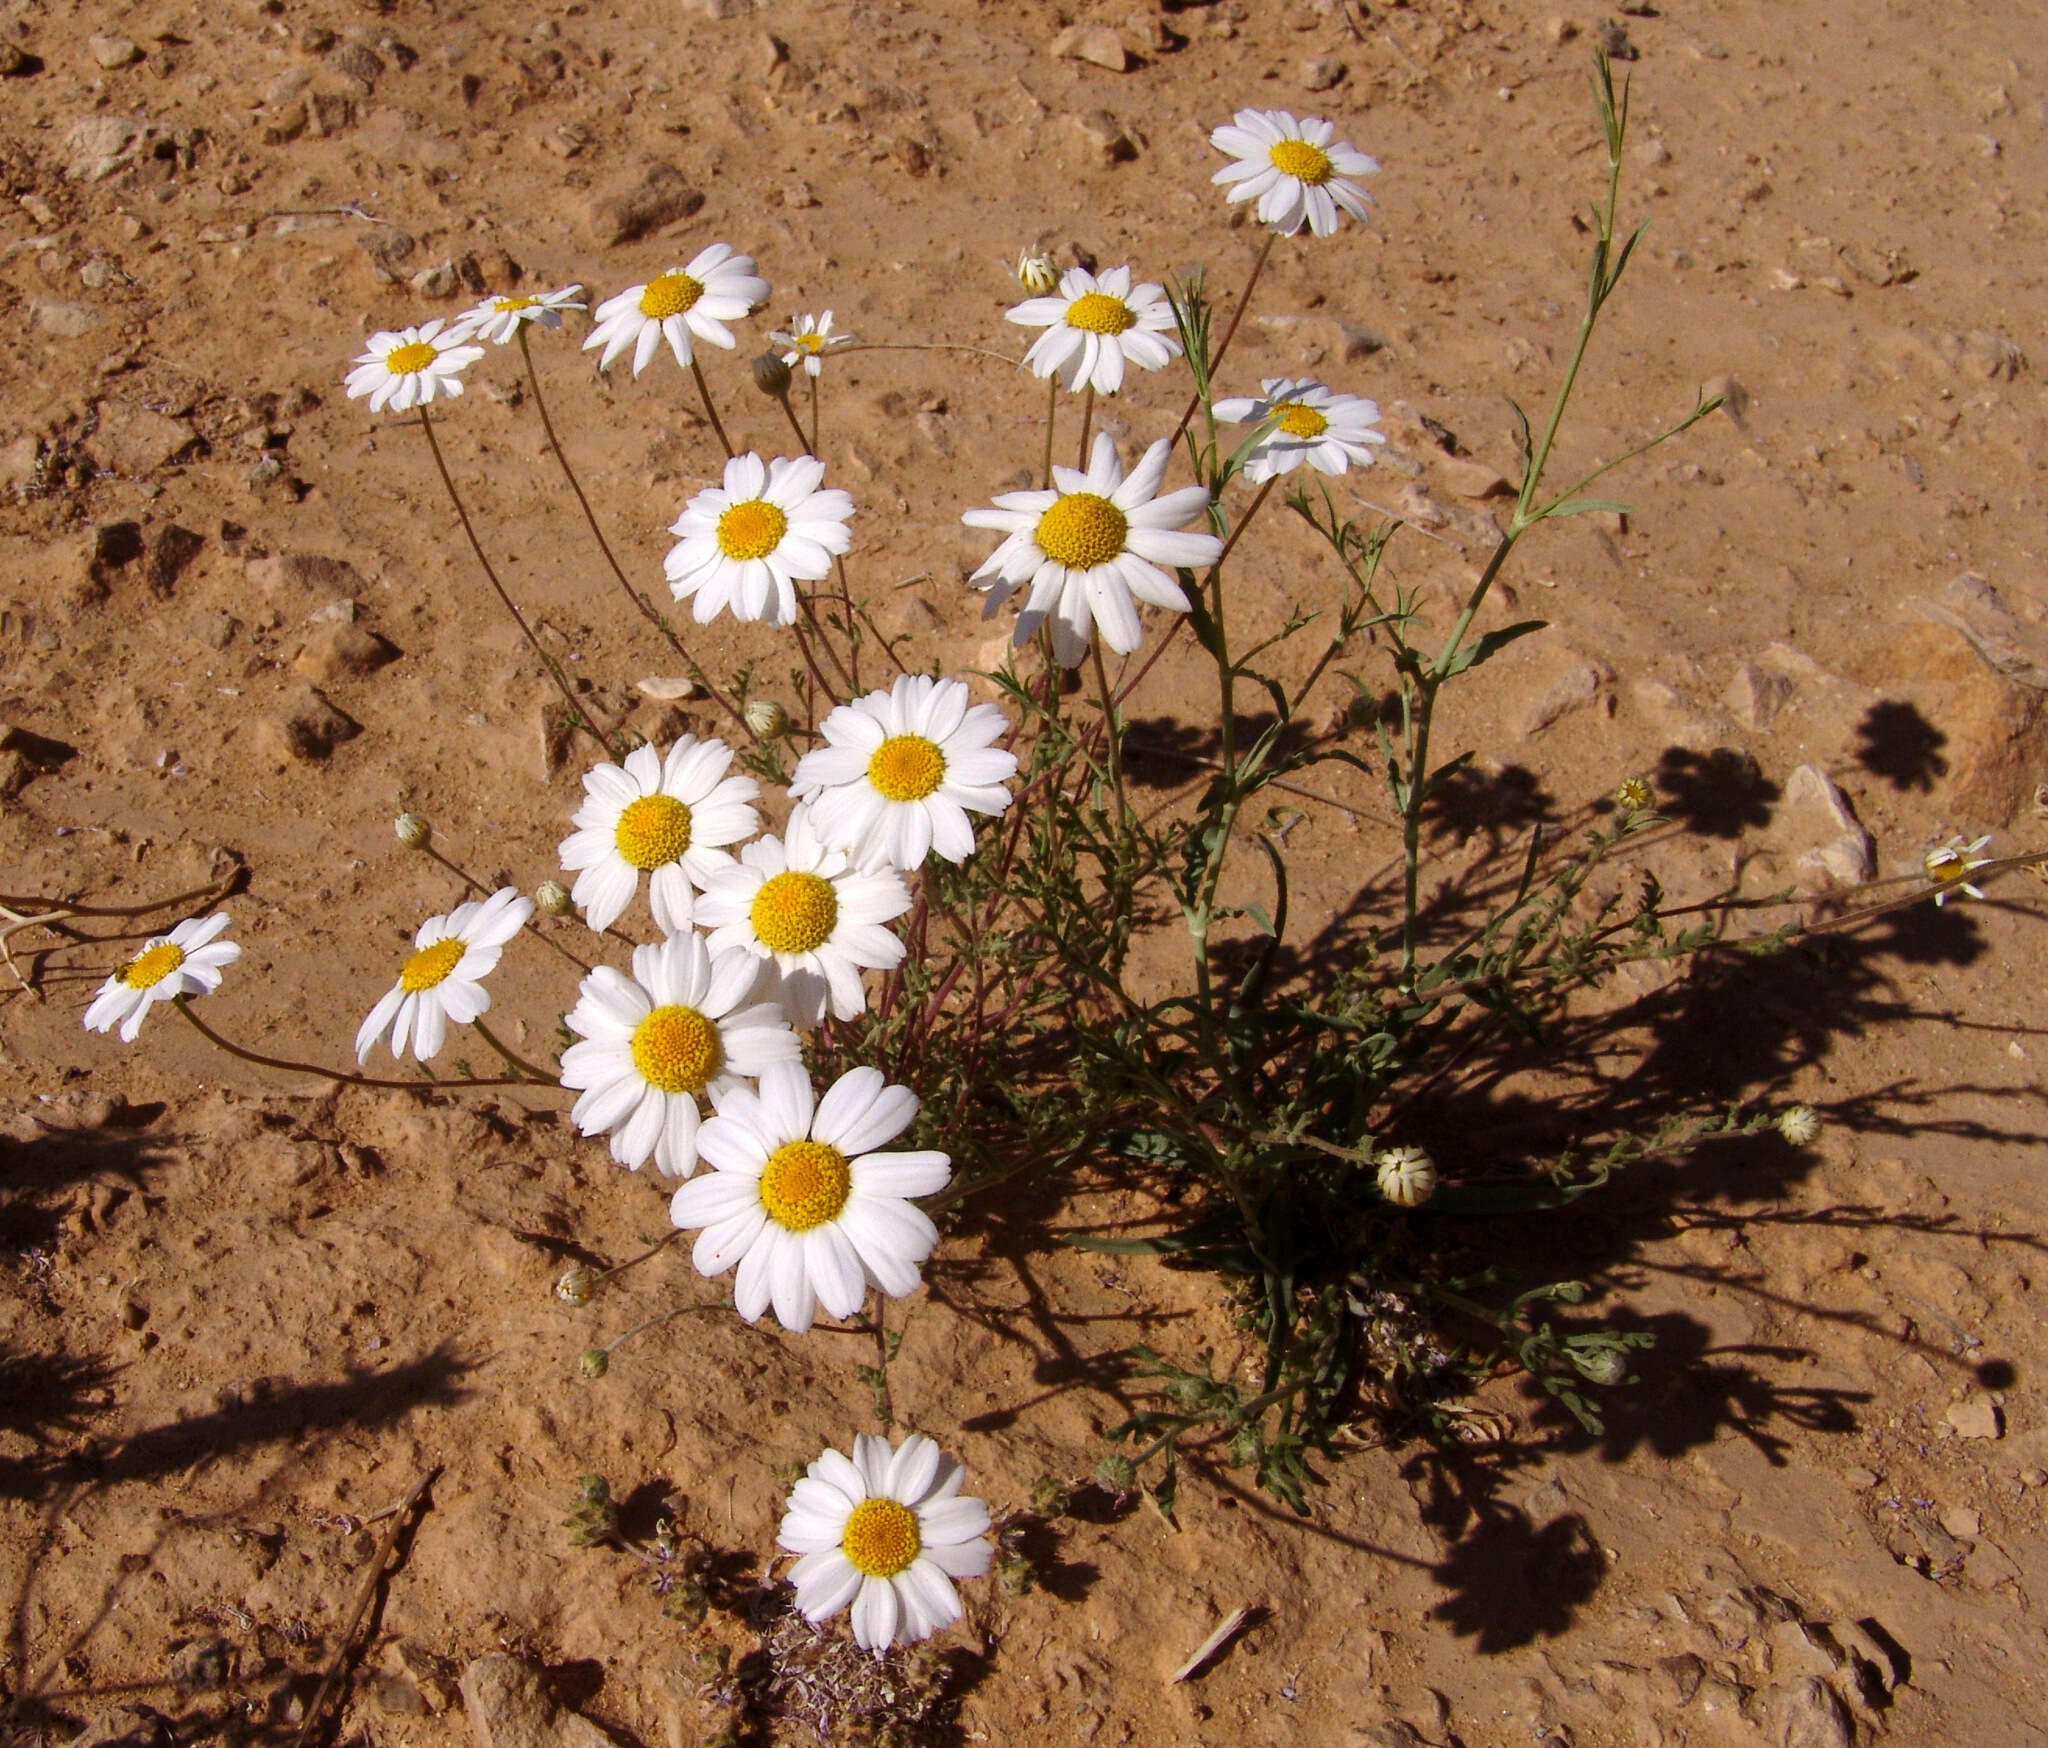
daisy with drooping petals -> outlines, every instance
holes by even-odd
[[[1162,368],[1181,352],[1172,310],[1159,284],[1143,283],[1132,289],[1130,267],[1118,267],[1097,276],[1076,266],[1062,274],[1056,295],[1028,299],[1006,312],[1006,319],[1021,326],[1047,328],[1028,350],[1025,361],[1041,379],[1065,369],[1067,387],[1077,393],[1085,384],[1102,394],[1113,394],[1122,386],[1127,362],[1152,371]]]
[[[857,1434],[851,1459],[833,1448],[823,1453],[793,1487],[778,1533],[778,1546],[799,1556],[791,1571],[798,1607],[815,1625],[851,1604],[855,1643],[880,1655],[894,1644],[920,1641],[959,1618],[963,1610],[952,1580],[983,1576],[991,1566],[990,1516],[985,1502],[961,1495],[965,1471],[926,1436],[912,1433],[893,1454],[884,1437]]]
[[[1992,841],[1987,833],[1967,842],[1958,835],[1927,853],[1923,860],[1923,871],[1935,889],[1935,902],[1939,909],[1950,896],[1964,895],[1981,900],[1985,894],[1969,879],[1972,874],[1991,860],[1976,855]]]
[[[482,348],[466,344],[468,335],[458,328],[445,331],[446,324],[438,318],[417,327],[373,333],[344,381],[349,399],[369,397],[371,412],[407,412],[441,398],[459,397],[465,389],[459,373],[484,355]]]
[[[664,338],[682,368],[691,367],[695,339],[730,350],[737,342],[725,323],[745,317],[766,302],[771,287],[755,273],[755,262],[720,242],[703,250],[685,268],[673,269],[601,303],[583,349],[602,347],[600,369],[606,368],[630,346],[633,350],[633,374],[641,374]]]
[[[799,1044],[776,1005],[753,1002],[762,968],[751,956],[738,952],[710,953],[702,937],[691,932],[634,949],[631,978],[611,967],[599,967],[586,977],[565,1023],[580,1039],[562,1054],[562,1085],[581,1092],[571,1114],[583,1136],[609,1135],[612,1158],[635,1171],[651,1158],[664,1176],[689,1176],[699,1159],[700,1096],[726,1097],[777,1064],[796,1065]]]
[[[884,926],[911,908],[911,892],[893,870],[856,871],[843,851],[826,848],[818,838],[805,805],[794,808],[782,837],[760,837],[740,850],[738,864],[716,871],[697,900],[695,918],[714,952],[736,947],[777,968],[780,1003],[792,1024],[807,1029],[819,1026],[828,1008],[836,1018],[850,1021],[866,1009],[863,970],[891,970],[904,959],[905,945]]]
[[[215,939],[230,925],[226,912],[188,920],[176,925],[166,936],[148,938],[141,951],[107,978],[84,1013],[84,1027],[103,1034],[118,1026],[121,1042],[133,1042],[151,1006],[185,995],[209,993],[218,988],[224,967],[241,957],[240,945]]]
[[[1236,160],[1213,175],[1215,184],[1230,186],[1229,202],[1257,199],[1257,217],[1283,235],[1295,235],[1305,222],[1316,237],[1334,234],[1341,212],[1364,223],[1373,198],[1346,178],[1376,174],[1381,167],[1375,159],[1334,138],[1334,125],[1318,118],[1299,120],[1285,111],[1245,109],[1236,113],[1233,125],[1218,126],[1210,135],[1212,145]]]
[[[971,703],[964,682],[904,674],[886,691],[879,690],[831,711],[819,728],[826,744],[803,754],[791,779],[790,795],[809,804],[812,825],[826,847],[847,851],[857,867],[887,864],[905,872],[919,867],[931,851],[958,864],[975,848],[969,812],[1000,816],[1011,803],[1006,785],[1017,772],[1016,756],[993,745],[1011,726],[998,707]]]
[[[642,873],[648,874],[650,909],[664,935],[690,927],[695,894],[715,870],[731,865],[729,846],[752,836],[758,828],[756,780],[744,775],[728,775],[734,754],[724,741],[685,734],[663,755],[650,743],[633,749],[621,767],[603,762],[584,775],[585,802],[571,818],[577,830],[560,844],[561,867],[577,874],[571,893],[593,931],[608,929],[633,900]]]
[[[696,494],[670,531],[680,537],[663,563],[675,599],[693,598],[692,614],[698,623],[707,623],[723,608],[737,619],[779,627],[794,623],[797,611],[795,581],[818,581],[830,573],[833,557],[848,551],[853,500],[844,490],[820,488],[825,465],[813,457],[763,459],[752,452],[727,460],[721,485]]]
[[[1372,466],[1375,446],[1383,446],[1387,438],[1377,429],[1380,413],[1375,401],[1336,392],[1314,379],[1262,379],[1262,396],[1224,399],[1213,403],[1216,418],[1238,424],[1270,425],[1247,454],[1242,472],[1248,481],[1259,484],[1306,464],[1327,475],[1341,475],[1350,468]]]
[[[533,902],[508,885],[482,900],[467,902],[422,924],[414,938],[415,950],[402,967],[397,982],[371,1011],[355,1039],[358,1065],[366,1063],[375,1044],[389,1031],[392,1056],[403,1059],[409,1039],[418,1061],[429,1061],[441,1050],[449,1023],[470,1024],[490,1009],[491,999],[481,982],[498,964],[503,947],[533,914]]]
[[[1181,530],[1209,504],[1207,489],[1198,485],[1158,495],[1172,452],[1164,439],[1150,446],[1126,479],[1109,435],[1097,432],[1087,473],[1055,466],[1055,490],[999,493],[990,509],[969,510],[961,518],[968,526],[1001,531],[1008,537],[969,579],[989,596],[985,618],[1019,587],[1029,587],[1013,640],[1021,647],[1050,616],[1054,656],[1065,667],[1077,666],[1086,654],[1092,620],[1110,649],[1126,655],[1142,641],[1137,602],[1184,613],[1189,605],[1178,583],[1160,567],[1211,564],[1221,555],[1222,542],[1212,535]]]
[[[822,373],[822,355],[835,348],[851,344],[854,337],[850,333],[833,334],[833,312],[827,308],[820,317],[807,314],[792,318],[792,329],[771,331],[771,342],[789,348],[782,355],[782,362],[793,368],[800,364],[807,376],[818,378]]]
[[[558,330],[564,310],[581,310],[587,307],[581,299],[582,286],[572,285],[560,290],[536,295],[510,294],[488,298],[456,319],[451,332],[465,339],[484,339],[500,345],[511,343],[523,326],[534,325]]]
[[[678,1189],[671,1202],[671,1220],[679,1229],[701,1229],[692,1252],[695,1267],[708,1278],[736,1265],[734,1308],[751,1324],[771,1306],[783,1328],[797,1333],[809,1329],[820,1306],[835,1319],[854,1316],[870,1286],[899,1299],[913,1292],[939,1234],[931,1220],[908,1199],[937,1192],[950,1178],[950,1156],[938,1151],[876,1152],[916,1118],[920,1102],[908,1088],[888,1085],[880,1071],[862,1066],[844,1075],[818,1100],[802,1065],[791,1060],[763,1070],[757,1091],[740,1088],[715,1095],[716,1114],[697,1135],[697,1153],[714,1171]]]

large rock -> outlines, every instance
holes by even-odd
[[[330,556],[307,553],[288,552],[247,560],[244,569],[249,581],[268,591],[299,589],[319,592],[329,597],[356,597],[364,592],[363,578],[349,562]]]
[[[541,1670],[507,1653],[477,1659],[464,1670],[460,1685],[465,1710],[478,1748],[617,1748],[609,1736],[580,1714],[558,1707],[544,1687]]]
[[[62,148],[67,161],[67,176],[76,181],[100,181],[133,161],[156,130],[140,119],[96,114],[76,121],[66,133]]]
[[[704,194],[689,184],[680,170],[664,162],[653,162],[635,181],[614,185],[592,197],[587,218],[596,242],[608,247],[636,240],[695,214],[704,204]]]
[[[1776,824],[1797,845],[1807,845],[1798,855],[1794,868],[1802,884],[1821,888],[1857,886],[1875,877],[1876,861],[1872,838],[1860,825],[1839,787],[1818,767],[1803,764],[1795,769],[1786,783],[1783,806]]]
[[[89,444],[94,455],[106,468],[131,477],[144,476],[173,460],[195,440],[196,433],[188,422],[143,407],[121,402],[102,402],[99,406],[99,419]]]

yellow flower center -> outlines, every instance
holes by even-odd
[[[901,735],[886,739],[871,757],[868,769],[869,782],[887,800],[894,802],[922,801],[937,790],[945,778],[945,758],[938,746],[922,736]]]
[[[870,1497],[852,1509],[843,1532],[842,1551],[850,1563],[867,1578],[891,1579],[911,1567],[921,1552],[922,1542],[916,1518],[911,1510],[893,1499]]]
[[[509,313],[536,306],[539,300],[529,296],[500,296],[493,301],[493,309],[501,313]]]
[[[430,367],[438,356],[438,349],[429,342],[417,341],[395,347],[384,356],[385,368],[394,375],[415,374]]]
[[[1960,882],[1971,872],[1963,855],[1953,848],[1942,848],[1931,852],[1925,857],[1924,866],[1926,875],[1937,884],[1952,884]]]
[[[721,550],[728,558],[738,561],[763,559],[776,550],[788,528],[787,516],[780,508],[764,500],[756,499],[734,504],[720,515],[716,529],[716,539]]]
[[[690,808],[672,796],[659,794],[638,799],[623,808],[615,832],[615,845],[620,855],[637,870],[650,871],[678,861],[689,850],[692,822]]]
[[[116,974],[117,980],[134,989],[149,989],[180,968],[186,956],[182,949],[169,941],[163,941],[149,947],[134,959],[120,968]]]
[[[1284,174],[1312,186],[1318,186],[1328,181],[1335,171],[1329,156],[1323,150],[1302,140],[1286,139],[1272,146],[1269,152],[1269,162]]]
[[[1328,429],[1328,419],[1314,408],[1291,401],[1271,409],[1276,416],[1276,430],[1295,438],[1312,439],[1320,436]]]
[[[408,958],[400,973],[400,986],[408,992],[417,992],[433,988],[445,981],[462,959],[467,946],[460,938],[449,937],[418,951]]]
[[[1123,552],[1129,525],[1124,513],[1103,496],[1082,492],[1063,495],[1041,515],[1035,533],[1035,542],[1048,558],[1071,569],[1084,570],[1108,563]]]
[[[847,1159],[836,1147],[803,1138],[783,1144],[770,1155],[758,1183],[762,1207],[773,1221],[790,1232],[808,1232],[839,1217],[850,1196],[851,1176]]]
[[[1134,326],[1137,319],[1123,300],[1098,292],[1090,292],[1078,297],[1069,305],[1065,318],[1067,326],[1103,335],[1119,335]]]
[[[819,875],[791,870],[767,879],[757,893],[751,907],[751,923],[758,940],[778,954],[810,953],[830,938],[838,919],[838,898],[831,883]]]
[[[694,1008],[677,1005],[654,1008],[636,1027],[631,1040],[631,1054],[637,1071],[649,1085],[669,1094],[698,1094],[721,1070],[725,1059],[717,1027]]]
[[[688,312],[701,297],[704,289],[700,282],[683,272],[660,275],[646,286],[639,301],[642,313],[649,318],[661,320]]]
[[[826,336],[822,333],[810,332],[797,335],[797,346],[801,351],[811,354],[821,354],[826,342]]]

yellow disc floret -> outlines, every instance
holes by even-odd
[[[685,313],[693,307],[703,294],[704,286],[688,274],[672,273],[659,276],[646,286],[639,301],[641,312],[656,321]]]
[[[938,745],[918,735],[900,735],[887,738],[871,757],[867,773],[870,783],[886,799],[893,802],[916,802],[927,798],[939,788],[945,777],[945,758]]]
[[[1328,427],[1328,419],[1319,411],[1302,403],[1290,402],[1272,408],[1276,420],[1276,430],[1289,436],[1300,439],[1312,439],[1322,436]]]
[[[417,341],[395,347],[386,354],[383,361],[387,370],[395,375],[415,374],[430,367],[439,355],[437,348],[429,342]]]
[[[1332,161],[1323,150],[1302,140],[1286,138],[1270,147],[1269,160],[1275,168],[1307,185],[1318,186],[1328,181],[1334,173]]]
[[[786,1230],[799,1233],[809,1231],[838,1218],[850,1197],[851,1177],[847,1159],[837,1148],[807,1138],[784,1143],[769,1156],[759,1181],[760,1202],[769,1217]]]
[[[1071,569],[1084,570],[1108,563],[1123,552],[1129,525],[1125,514],[1108,499],[1090,492],[1064,494],[1041,515],[1033,538],[1047,557]]]
[[[1069,305],[1065,319],[1068,326],[1101,335],[1118,336],[1136,325],[1137,318],[1121,299],[1099,292],[1088,292],[1077,298]]]
[[[838,921],[838,897],[830,881],[808,872],[788,871],[767,879],[754,897],[750,918],[756,938],[779,955],[810,953],[829,939]]]
[[[493,300],[493,310],[502,313],[510,313],[533,307],[540,301],[532,296],[513,295],[499,297]]]
[[[776,550],[788,529],[787,516],[781,508],[764,500],[756,499],[733,504],[720,515],[716,528],[717,543],[726,557],[738,561],[763,559]]]
[[[629,1045],[636,1070],[649,1085],[669,1094],[698,1094],[724,1067],[723,1049],[717,1027],[696,1009],[681,1005],[655,1007],[635,1028]]]
[[[449,977],[464,956],[466,945],[460,938],[449,937],[421,949],[408,958],[400,973],[400,986],[408,992],[417,992],[437,987]]]
[[[640,798],[623,808],[615,832],[615,845],[622,858],[638,870],[651,871],[677,861],[687,852],[691,841],[692,818],[689,806],[665,793]]]
[[[902,1573],[916,1561],[922,1549],[922,1540],[915,1514],[903,1504],[889,1498],[871,1497],[858,1504],[849,1515],[842,1538],[842,1553],[862,1576],[888,1580]]]
[[[116,974],[117,980],[133,989],[149,989],[182,967],[186,956],[180,947],[167,940],[150,946],[133,960],[122,966]]]

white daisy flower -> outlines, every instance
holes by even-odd
[[[849,333],[833,334],[833,312],[828,308],[819,317],[808,314],[792,318],[792,329],[771,331],[771,342],[789,348],[782,355],[782,362],[793,368],[800,364],[807,375],[815,379],[822,375],[822,355],[835,348],[851,344],[854,337]]]
[[[1263,379],[1261,396],[1217,400],[1213,409],[1217,419],[1242,424],[1270,425],[1246,455],[1244,478],[1259,484],[1306,464],[1327,475],[1341,475],[1351,467],[1367,468],[1375,462],[1374,447],[1386,444],[1385,435],[1376,428],[1381,414],[1375,401],[1335,392],[1314,379]]]
[[[458,328],[444,332],[446,324],[438,318],[417,327],[373,333],[345,380],[348,398],[369,397],[371,412],[407,412],[441,397],[459,397],[465,389],[459,373],[484,355],[482,348],[466,344],[468,336]]]
[[[1433,1162],[1422,1149],[1410,1146],[1382,1149],[1375,1158],[1377,1188],[1387,1201],[1403,1208],[1417,1207],[1430,1199],[1437,1189],[1437,1173]]]
[[[599,967],[584,979],[566,1024],[580,1038],[562,1054],[562,1085],[581,1092],[571,1114],[585,1137],[608,1133],[612,1158],[635,1171],[651,1158],[664,1176],[689,1176],[700,1153],[700,1095],[722,1098],[742,1090],[741,1076],[756,1077],[779,1063],[795,1066],[799,1047],[778,1006],[755,1002],[760,962],[740,952],[710,953],[702,937],[691,932],[634,949],[631,978],[611,967]]]
[[[359,1065],[366,1063],[375,1044],[388,1030],[393,1057],[404,1058],[409,1038],[418,1061],[429,1061],[442,1049],[448,1024],[470,1024],[490,1009],[491,999],[481,982],[498,964],[504,944],[514,937],[533,913],[533,902],[508,885],[482,900],[467,902],[422,924],[414,938],[415,951],[406,961],[393,988],[374,1007],[357,1034],[356,1054]]]
[[[844,851],[826,848],[818,838],[806,806],[794,808],[782,837],[760,837],[740,850],[738,864],[714,872],[696,903],[695,919],[715,952],[736,947],[777,968],[780,1004],[794,1026],[816,1028],[829,1008],[836,1019],[851,1020],[866,1010],[863,970],[891,970],[904,959],[905,945],[884,926],[910,909],[909,887],[894,870],[854,870]]]
[[[906,871],[920,867],[932,850],[950,862],[963,862],[975,848],[969,812],[1000,816],[1011,803],[1006,785],[1018,771],[1015,755],[992,744],[1008,732],[1009,722],[993,704],[970,705],[966,683],[905,674],[890,687],[833,709],[819,727],[825,743],[800,758],[789,787],[793,799],[809,802],[812,825],[826,847],[847,851],[858,867],[885,864]]]
[[[727,460],[721,485],[694,496],[670,531],[680,537],[663,562],[672,592],[678,601],[694,596],[692,615],[702,625],[727,608],[736,619],[780,627],[794,623],[797,611],[795,581],[816,581],[830,574],[833,558],[848,551],[853,500],[843,489],[820,489],[825,465],[813,457],[763,459],[752,452]]]
[[[133,1042],[151,1006],[180,996],[210,993],[220,985],[223,967],[239,959],[242,949],[236,943],[215,940],[230,924],[226,912],[180,922],[165,936],[149,938],[140,951],[105,980],[84,1014],[83,1025],[100,1034],[118,1027],[122,1042]]]
[[[510,294],[488,298],[454,320],[450,334],[466,339],[484,339],[500,345],[511,343],[523,326],[530,324],[556,330],[562,325],[562,310],[585,310],[581,285],[572,285],[560,290],[536,295]]]
[[[1208,490],[1196,485],[1158,496],[1172,452],[1169,442],[1154,442],[1125,479],[1110,436],[1098,432],[1086,474],[1055,466],[1054,490],[999,493],[992,508],[969,510],[962,518],[967,525],[1004,532],[1007,537],[969,580],[989,595],[986,618],[1017,588],[1029,586],[1013,639],[1021,647],[1050,616],[1054,654],[1062,666],[1076,667],[1086,655],[1092,619],[1109,648],[1126,655],[1142,641],[1136,602],[1185,613],[1189,605],[1179,585],[1161,566],[1198,566],[1216,561],[1223,543],[1211,534],[1179,531],[1207,508]]]
[[[1937,907],[1943,906],[1948,898],[1959,894],[1982,900],[1985,894],[1968,879],[1974,871],[1988,864],[1991,859],[1976,856],[1991,840],[1987,833],[1967,842],[1960,836],[1952,837],[1947,843],[1929,851],[1923,861],[1924,874],[1935,887],[1935,900]]]
[[[1336,232],[1340,212],[1364,223],[1373,198],[1346,178],[1376,174],[1380,163],[1349,144],[1335,141],[1333,124],[1317,118],[1299,120],[1285,111],[1245,109],[1236,113],[1233,125],[1218,126],[1210,135],[1211,144],[1237,161],[1214,173],[1213,182],[1230,186],[1229,202],[1258,199],[1257,217],[1283,235],[1295,235],[1306,221],[1314,236],[1323,237]]]
[[[1113,394],[1122,386],[1127,362],[1149,370],[1161,369],[1180,353],[1172,310],[1159,284],[1144,283],[1132,288],[1129,266],[1108,270],[1099,277],[1077,266],[1062,274],[1056,295],[1031,298],[1007,311],[1006,319],[1018,325],[1048,329],[1031,346],[1024,360],[1041,379],[1066,369],[1066,386],[1075,393],[1088,384],[1101,394]]]
[[[724,741],[685,734],[663,756],[652,743],[635,748],[620,766],[602,762],[584,776],[585,802],[571,818],[577,828],[559,847],[562,868],[577,874],[571,896],[594,931],[608,929],[633,901],[642,872],[647,874],[653,919],[664,934],[676,934],[691,926],[694,898],[713,872],[731,864],[730,847],[758,831],[757,782],[746,775],[728,775],[734,753]]]
[[[703,250],[684,268],[671,270],[642,285],[636,285],[600,304],[584,349],[601,347],[600,368],[607,368],[629,346],[633,348],[633,373],[641,374],[665,337],[680,366],[688,369],[693,359],[693,338],[731,350],[737,342],[725,323],[745,317],[767,300],[771,287],[755,273],[755,261],[720,242]]]
[[[692,1252],[694,1265],[708,1279],[736,1265],[734,1308],[751,1324],[770,1307],[789,1332],[808,1330],[819,1307],[835,1319],[855,1316],[870,1285],[898,1299],[914,1292],[939,1234],[930,1219],[908,1199],[941,1190],[950,1178],[950,1156],[938,1151],[874,1152],[906,1128],[920,1110],[916,1095],[868,1066],[850,1070],[817,1101],[802,1065],[791,1059],[764,1069],[757,1091],[739,1087],[715,1093],[716,1114],[697,1134],[697,1153],[714,1171],[681,1187],[671,1200],[671,1220],[678,1229],[701,1229]]]
[[[879,1655],[894,1644],[921,1641],[959,1618],[963,1610],[952,1580],[984,1576],[991,1564],[990,1516],[985,1502],[961,1495],[965,1471],[926,1436],[912,1433],[894,1453],[882,1436],[856,1435],[851,1459],[835,1449],[825,1450],[793,1488],[778,1533],[778,1546],[799,1556],[790,1572],[799,1608],[813,1624],[829,1618],[851,1603],[855,1643]]]

